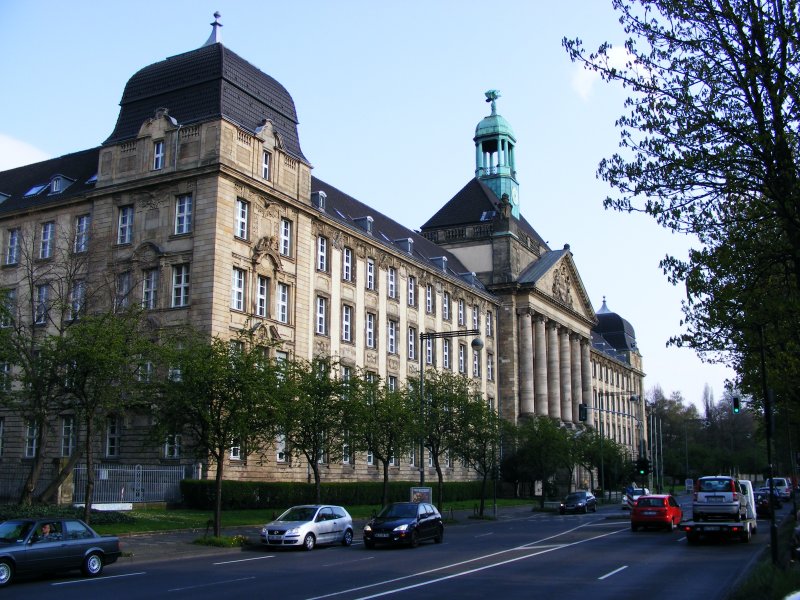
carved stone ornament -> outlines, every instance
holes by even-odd
[[[161,251],[158,247],[151,243],[147,242],[137,247],[133,254],[132,260],[143,267],[151,266],[156,266],[161,255]]]
[[[334,248],[341,251],[344,246],[344,237],[341,231],[336,230],[332,237],[332,244]]]
[[[274,269],[277,271],[282,271],[282,263],[279,255],[277,251],[277,239],[273,236],[265,236],[260,238],[254,246],[252,252],[251,260],[254,265],[256,265],[261,262],[262,258],[266,255],[270,258]]]
[[[573,301],[571,292],[572,282],[566,265],[562,265],[554,271],[553,278],[552,293],[555,298],[569,306],[573,306]]]
[[[162,199],[153,192],[146,192],[138,196],[137,201],[144,209],[158,209],[162,203]]]

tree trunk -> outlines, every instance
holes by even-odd
[[[223,447],[218,454],[217,461],[217,466],[215,478],[215,493],[214,516],[214,537],[221,537],[221,523],[222,501],[222,492],[223,470],[225,452]]]
[[[40,478],[45,458],[44,453],[48,439],[48,426],[46,420],[43,422],[37,422],[37,444],[34,459],[29,473],[22,490],[19,501],[20,505],[28,505],[32,504],[36,486]]]
[[[311,462],[311,465],[314,476],[315,486],[316,501],[318,504],[321,503],[321,477],[319,469],[319,465],[316,460]]]
[[[437,508],[441,511],[443,511],[443,475],[437,453],[433,453],[433,460],[438,479],[438,486],[437,495],[438,499]]]
[[[91,508],[94,485],[93,453],[91,447],[93,435],[93,416],[89,414],[86,420],[86,436],[85,443],[86,465],[85,505],[84,506],[83,519],[87,524],[90,523]]]
[[[388,502],[389,474],[388,461],[382,459],[383,471],[383,487],[382,502],[382,506],[387,506]]]
[[[479,513],[479,517],[483,518],[485,507],[485,494],[486,490],[487,478],[488,471],[485,470],[483,474],[481,490],[480,496]]]
[[[56,495],[59,488],[67,478],[73,471],[75,466],[83,454],[83,450],[79,443],[65,465],[61,469],[57,476],[45,489],[37,498],[37,502],[48,503],[57,503]]]

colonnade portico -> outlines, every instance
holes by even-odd
[[[529,308],[517,310],[518,325],[519,389],[519,413],[520,417],[536,415],[548,416],[569,423],[578,423],[579,405],[585,403],[591,406],[591,372],[589,338]],[[590,409],[587,424],[592,425],[593,415]]]

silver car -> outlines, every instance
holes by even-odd
[[[262,544],[269,546],[275,546],[302,547],[306,550],[312,550],[317,544],[340,544],[346,546],[351,545],[353,537],[352,517],[342,506],[326,505],[302,505],[290,508],[273,521],[267,524],[262,528],[260,536]]]

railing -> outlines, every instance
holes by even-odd
[[[16,503],[19,499],[24,485],[30,473],[31,468],[30,464],[20,464],[16,465],[4,465],[0,471],[0,503]],[[50,483],[57,476],[57,468],[50,462],[46,462],[42,467],[41,473],[34,491],[34,496],[41,494]]]
[[[177,502],[181,501],[180,480],[193,477],[193,468],[189,465],[121,465],[98,464],[94,466],[94,487],[92,495],[92,503]],[[87,471],[85,463],[74,467],[74,491],[73,500],[76,504],[85,502],[85,491]]]

